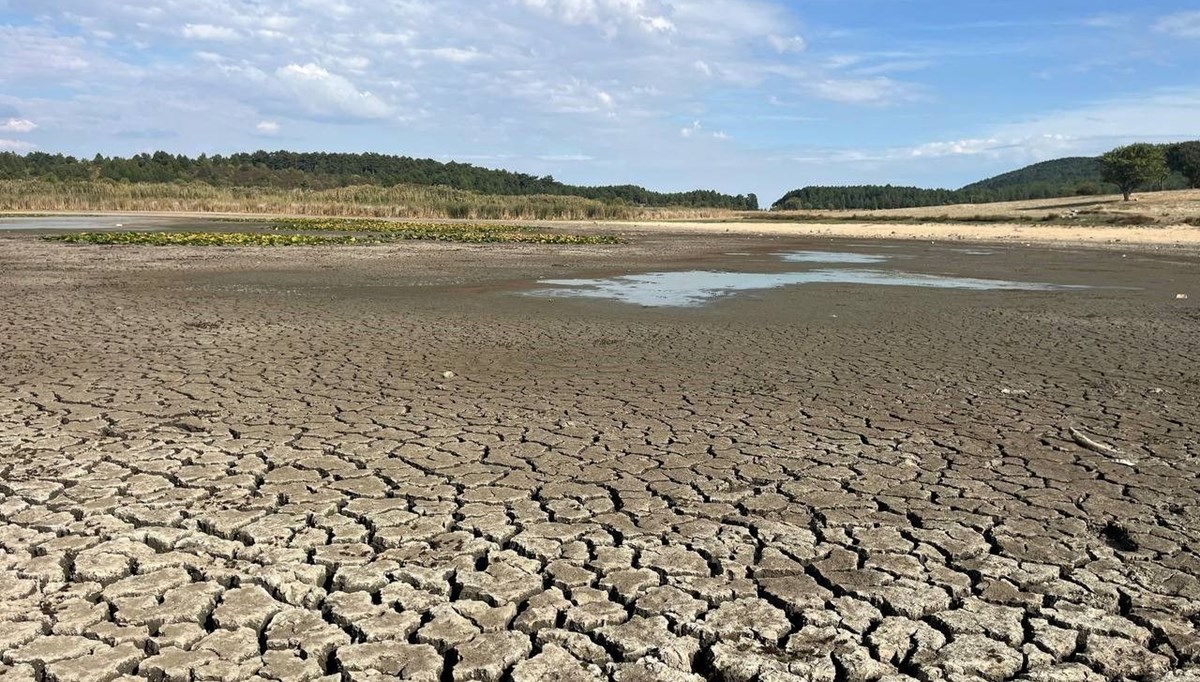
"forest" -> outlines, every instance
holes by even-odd
[[[957,204],[975,204],[1118,193],[1118,187],[1104,180],[1104,170],[1100,157],[1070,157],[1039,163],[952,190],[886,185],[830,186],[810,186],[790,192],[773,204],[771,210],[868,210],[909,208]],[[1180,168],[1173,167],[1163,180],[1146,189],[1155,190],[1187,189],[1193,184]],[[1194,142],[1163,146],[1165,152],[1181,149],[1190,149]]]
[[[396,187],[402,185],[446,187],[486,195],[579,197],[616,205],[640,207],[672,207],[759,210],[757,195],[730,195],[708,190],[673,193],[654,192],[635,185],[589,187],[564,184],[549,176],[538,176],[459,163],[380,154],[302,153],[284,151],[191,157],[160,152],[123,158],[98,155],[88,161],[65,155],[35,152],[24,154],[0,153],[0,180],[87,181],[109,181],[119,183],[203,183],[218,187],[325,190],[358,186]]]

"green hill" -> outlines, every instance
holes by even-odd
[[[772,205],[772,210],[867,210],[907,208],[959,204],[1030,200],[1080,195],[1115,193],[1117,187],[1103,181],[1099,157],[1069,157],[1035,164],[970,184],[956,190],[880,185],[836,186],[811,186],[791,191]],[[1186,189],[1189,183],[1181,174],[1173,173],[1161,186],[1147,189]]]
[[[1098,157],[1069,157],[1038,163],[964,186],[959,192],[1000,192],[1025,189],[1032,186],[1055,187],[1073,192],[1081,186],[1086,184],[1103,185],[1102,168]]]

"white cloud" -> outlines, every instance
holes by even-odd
[[[794,36],[786,37],[773,34],[767,37],[769,44],[778,52],[782,54],[804,52],[807,48],[807,43],[803,37],[799,36]]]
[[[319,116],[335,115],[361,119],[380,119],[390,117],[393,109],[384,101],[369,91],[361,91],[349,80],[314,63],[302,64],[290,64],[276,70],[275,75],[278,80],[294,97],[300,106]]]
[[[1032,116],[1023,121],[1002,126],[997,129],[998,137],[1013,139],[1040,139],[1062,137],[1080,141],[1084,146],[1147,139],[1195,138],[1200,135],[1200,119],[1195,115],[1200,109],[1200,88],[1168,88],[1148,91],[1125,97],[1099,101],[1072,108],[1066,108]]]
[[[1163,142],[1200,137],[1200,123],[1193,112],[1200,110],[1200,89],[1164,89],[1130,97],[1097,102],[1077,108],[1048,112],[1030,117],[1025,121],[994,126],[984,136],[952,140],[933,141],[912,146],[875,149],[848,149],[812,150],[790,158],[803,163],[869,164],[915,162],[927,163],[937,159],[976,158],[1002,161],[1012,164],[1028,163],[1075,155],[1095,155],[1119,145],[1140,141]]]
[[[700,121],[696,120],[690,125],[685,127],[680,130],[680,137],[687,138],[706,137],[721,140],[726,140],[731,139],[729,135],[722,131],[710,132],[706,131]]]
[[[846,104],[867,105],[895,104],[917,99],[920,95],[914,86],[885,77],[861,78],[843,78],[835,76],[830,76],[815,79],[802,85],[819,98]]]
[[[14,140],[0,139],[0,151],[6,151],[22,153],[31,151],[37,148],[34,144],[22,141]]]
[[[240,38],[238,31],[228,27],[209,24],[188,24],[183,27],[182,32],[183,37],[194,40],[217,41],[232,41]]]
[[[956,156],[984,154],[993,153],[1006,147],[1006,144],[995,138],[988,138],[984,139],[966,139],[953,141],[935,142],[928,143],[908,149],[906,154],[914,158],[939,158],[949,156]]]
[[[538,157],[539,160],[553,162],[584,162],[594,160],[594,157],[582,154],[559,154],[557,155],[543,155]]]
[[[613,94],[599,88],[594,84],[578,78],[542,78],[534,72],[517,71],[504,74],[489,85],[492,95],[499,100],[505,98],[517,98],[521,107],[530,107],[534,111],[562,114],[593,115],[610,115],[615,112],[617,99]]]
[[[467,48],[443,47],[422,51],[436,59],[448,62],[460,64],[472,62],[483,57],[483,54],[473,48]]]
[[[266,135],[274,135],[280,133],[281,127],[279,123],[272,121],[263,121],[258,123],[255,129],[259,134]]]
[[[30,78],[36,80],[49,76],[56,77],[68,77],[78,75],[94,68],[103,68],[110,65],[109,60],[91,52],[83,38],[58,34],[45,28],[0,25],[0,82],[10,78]]]
[[[1130,25],[1134,20],[1133,15],[1106,13],[1095,15],[1084,19],[1079,23],[1086,27],[1100,29],[1107,29],[1118,28]]]
[[[24,119],[9,118],[6,122],[0,123],[0,132],[30,133],[40,127],[34,122]]]
[[[566,24],[578,26],[587,25],[599,28],[605,35],[614,36],[623,28],[632,27],[649,34],[665,34],[675,31],[675,23],[660,9],[655,9],[645,0],[519,0],[522,5]]]
[[[1184,38],[1200,38],[1200,11],[1186,11],[1162,17],[1155,25],[1155,29],[1160,32]]]

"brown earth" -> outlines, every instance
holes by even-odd
[[[650,234],[619,247],[403,246],[260,250],[67,247],[16,235],[0,237],[0,664],[2,680],[737,680],[1003,680],[1196,679],[1200,656],[1200,373],[1200,260],[1195,253],[995,247],[985,256],[931,244]],[[780,269],[772,254],[795,247],[892,253],[917,272],[1104,286],[1069,292],[975,292],[817,284],[743,295],[697,309],[646,309],[603,301],[521,296],[537,278],[699,268]]]
[[[643,221],[632,224],[656,231],[789,235],[794,236],[987,242],[1107,247],[1147,247],[1165,249],[1192,249],[1200,247],[1200,189],[1136,194],[1136,201],[1124,202],[1120,196],[1072,197],[1025,201],[878,210],[771,212],[771,220],[763,220],[760,214],[742,214],[741,221]]]
[[[1041,219],[1051,215],[1064,219],[1072,217],[1084,224],[1114,217],[1140,216],[1153,219],[1164,225],[1177,225],[1200,217],[1200,189],[1135,193],[1132,201],[1124,201],[1122,195],[1073,196],[1045,199],[977,204],[965,204],[866,211],[818,211],[814,213],[835,216],[855,214],[862,216],[964,219],[980,216],[1004,216],[1023,219]]]

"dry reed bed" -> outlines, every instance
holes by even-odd
[[[312,216],[429,219],[528,220],[596,220],[701,219],[733,216],[734,212],[722,209],[650,208],[612,204],[577,197],[544,195],[516,196],[487,195],[444,187],[403,186],[390,187],[360,186],[323,190],[232,187],[218,187],[200,183],[161,183],[127,184],[104,181],[84,182],[52,182],[36,180],[0,181],[0,210],[28,212],[49,211],[134,211],[231,213]]]

